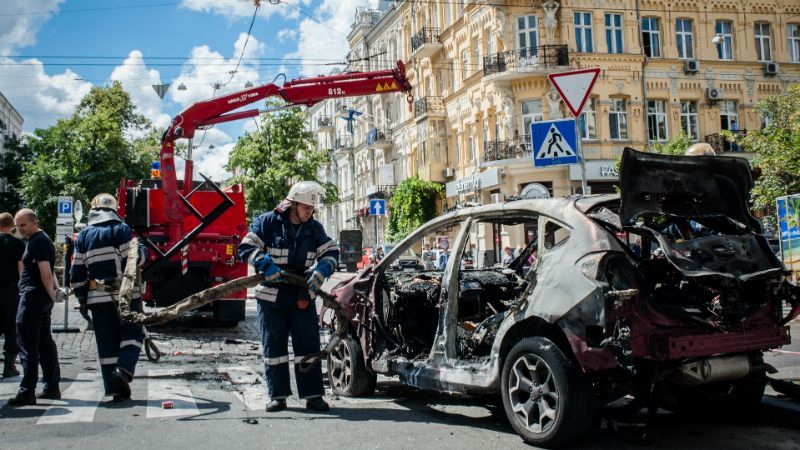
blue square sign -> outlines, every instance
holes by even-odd
[[[531,133],[532,151],[534,159],[534,166],[539,167],[552,165],[573,164],[578,163],[576,123],[574,118],[541,122],[532,122],[531,127]]]
[[[63,217],[71,217],[73,213],[73,198],[69,196],[60,196],[57,203],[58,207],[58,216]]]
[[[385,199],[370,199],[369,209],[370,215],[386,215],[386,208]]]

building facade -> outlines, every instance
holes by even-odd
[[[397,181],[413,175],[446,185],[445,208],[468,202],[488,203],[523,194],[561,196],[581,192],[581,170],[576,166],[534,167],[530,127],[532,122],[571,117],[546,75],[581,68],[598,68],[602,71],[580,118],[581,149],[585,160],[589,193],[613,192],[618,179],[614,163],[625,147],[642,149],[685,132],[692,140],[709,142],[720,152],[746,157],[720,138],[721,129],[742,133],[764,124],[754,107],[759,100],[784,91],[789,84],[800,82],[800,4],[796,0],[708,2],[686,0],[673,5],[651,0],[592,1],[588,0],[507,0],[504,6],[466,2],[386,2],[382,11],[360,12],[350,36],[351,60],[364,60],[355,70],[387,69],[390,61],[372,55],[386,55],[406,61],[415,99],[411,113],[404,106],[404,96],[394,95],[356,99],[359,109],[386,119],[392,147],[369,153],[365,134],[354,133],[355,145],[365,144],[353,157],[357,182],[371,187],[378,160],[393,162]],[[522,230],[507,230],[498,235],[478,232],[489,248],[516,247],[530,237]],[[356,194],[358,208],[363,205],[364,192]]]
[[[0,158],[4,155],[6,151],[5,146],[8,139],[17,139],[21,137],[22,133],[23,118],[19,113],[2,93],[0,93]],[[6,180],[0,177],[0,192],[7,192]]]

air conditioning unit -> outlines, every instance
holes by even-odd
[[[779,71],[779,67],[777,63],[772,62],[768,62],[764,64],[764,74],[769,76],[773,76],[777,75]]]
[[[491,203],[502,203],[504,200],[504,194],[500,193],[494,193],[492,194],[491,195]]]
[[[684,64],[684,72],[687,74],[691,74],[698,73],[700,69],[699,62],[699,61],[691,59],[692,60],[686,60]]]
[[[455,172],[453,168],[449,167],[448,167],[443,170],[443,174],[445,178],[451,178],[455,176]]]
[[[706,95],[707,99],[712,100],[720,100],[722,97],[722,92],[720,89],[716,88],[708,88],[706,92]]]

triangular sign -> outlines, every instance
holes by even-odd
[[[555,88],[573,115],[576,119],[580,114],[587,100],[600,73],[600,68],[592,68],[566,72],[556,73],[548,75],[551,83]]]
[[[162,100],[169,87],[171,85],[170,84],[159,84],[155,85],[152,85],[155,91]]]

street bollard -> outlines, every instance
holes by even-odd
[[[67,235],[64,245],[64,272],[62,278],[62,286],[57,289],[64,289],[66,299],[64,302],[64,318],[62,327],[52,329],[52,332],[57,333],[72,333],[81,331],[78,327],[69,327],[69,292],[68,285],[70,284],[69,275],[69,271],[71,267],[71,259],[74,248],[73,240]]]

